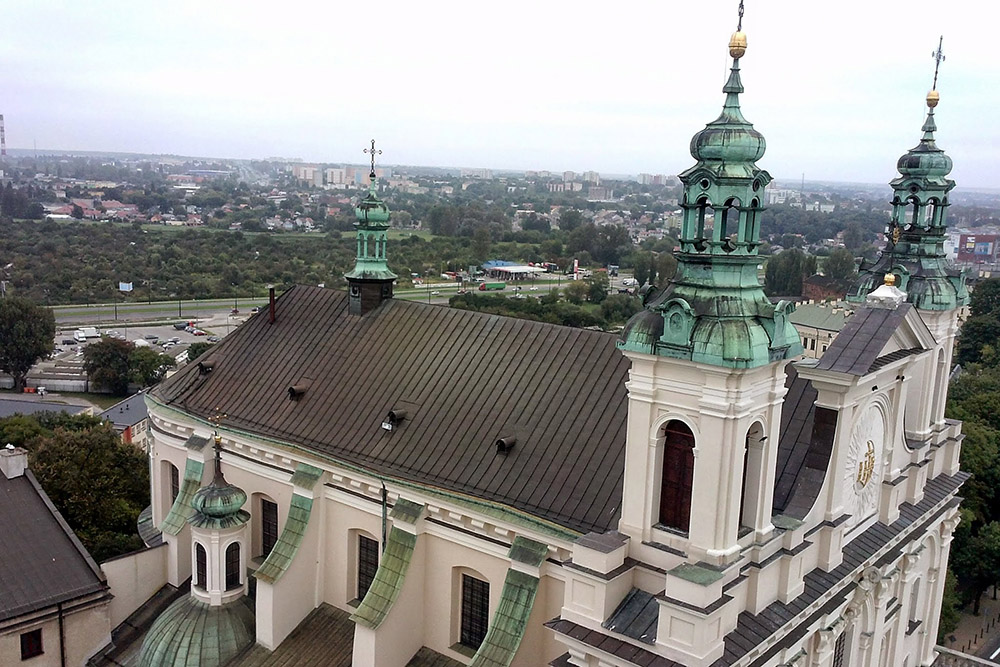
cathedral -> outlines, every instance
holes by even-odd
[[[935,144],[936,81],[919,143],[899,159],[885,250],[851,290],[856,312],[820,359],[803,359],[800,338],[788,318],[795,304],[768,300],[759,280],[761,221],[770,175],[756,164],[765,153],[765,138],[742,116],[740,71],[748,40],[739,28],[728,45],[732,61],[721,114],[690,141],[695,164],[681,174],[683,219],[676,276],[616,335],[393,299],[388,209],[377,193],[373,159],[371,187],[357,207],[357,258],[345,291],[299,286],[282,294],[228,338],[148,394],[153,522],[163,534],[166,580],[185,592],[152,623],[137,660],[144,667],[187,665],[413,667],[655,666],[660,667],[916,667],[932,665],[951,537],[959,520],[961,424],[943,416],[959,309],[968,299],[963,280],[943,259],[952,161]]]

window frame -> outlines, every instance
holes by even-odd
[[[196,588],[203,590],[208,590],[207,581],[208,568],[207,565],[207,551],[203,545],[199,542],[195,542],[195,580],[193,584]]]
[[[237,589],[241,587],[243,583],[243,578],[241,572],[241,546],[239,541],[234,541],[226,547],[224,559],[225,575],[225,590],[229,591]]]
[[[478,650],[486,636],[489,626],[490,582],[462,571],[461,578],[459,609],[459,630],[458,643],[471,649]]]
[[[180,490],[180,475],[179,470],[176,466],[169,462],[168,461],[169,471],[169,477],[170,499],[171,505],[175,502]]]
[[[44,649],[42,632],[42,628],[36,628],[36,629],[20,634],[21,661],[25,661],[44,654]]]
[[[680,420],[672,420],[663,425],[663,455],[660,473],[660,489],[659,506],[657,510],[657,525],[684,535],[689,534],[693,492],[695,436],[689,426]]]
[[[266,559],[269,555],[278,541],[280,534],[279,527],[278,504],[269,498],[261,497],[260,502],[261,519],[260,523],[261,529],[261,551],[260,556]],[[269,528],[273,527],[273,533]],[[273,519],[271,515],[273,512]]]
[[[358,601],[363,600],[374,580],[380,561],[381,549],[378,541],[359,532],[357,538],[356,555],[357,559],[356,570],[356,592]]]

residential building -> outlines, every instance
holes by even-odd
[[[99,417],[112,423],[115,429],[120,435],[123,442],[133,444],[145,452],[147,445],[147,434],[148,428],[147,411],[144,392],[138,392],[101,413]]]
[[[106,578],[53,505],[28,467],[27,451],[10,445],[0,450],[0,547],[0,561],[4,565],[0,577],[0,664],[51,667],[82,665],[111,640],[110,593]]]

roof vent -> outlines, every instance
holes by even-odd
[[[308,383],[300,383],[298,384],[292,385],[287,388],[288,396],[290,400],[299,400],[306,392],[308,388]]]
[[[496,448],[498,454],[506,454],[511,451],[516,443],[516,437],[512,436],[503,437],[496,440]]]
[[[382,428],[387,431],[392,431],[400,425],[407,417],[407,411],[400,409],[394,409],[389,411],[381,425]]]
[[[199,361],[198,364],[199,373],[203,375],[210,373],[214,368],[216,362],[209,360]]]

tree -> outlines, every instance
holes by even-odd
[[[564,289],[565,298],[569,303],[577,305],[582,304],[589,294],[590,289],[586,282],[581,280],[577,280],[569,283]]]
[[[856,268],[854,256],[847,248],[834,248],[823,264],[824,275],[833,280],[843,283],[848,283],[856,273]]]
[[[127,393],[130,376],[130,356],[135,347],[132,343],[112,338],[103,338],[98,342],[92,343],[84,348],[84,369],[92,383],[100,387],[110,390],[113,394],[122,395]]]
[[[579,227],[583,222],[583,215],[578,209],[563,209],[559,215],[559,229],[570,232]]]
[[[807,255],[798,249],[784,250],[771,258],[767,263],[765,274],[765,292],[772,296],[796,296],[801,294],[803,278],[815,272],[816,260],[815,256]]]
[[[607,297],[610,284],[609,278],[606,272],[599,271],[594,273],[584,281],[588,288],[587,298],[589,302],[598,304],[604,301]]]
[[[1000,319],[992,315],[979,315],[970,317],[963,325],[959,336],[956,354],[956,362],[960,364],[966,364],[980,361],[984,346],[991,344],[1000,339]]]
[[[141,548],[143,543],[134,530],[140,512],[149,502],[148,466],[144,452],[130,444],[123,443],[111,426],[93,417],[67,417],[53,429],[19,444],[28,449],[31,469],[54,504],[96,561],[100,561]]]
[[[176,366],[174,358],[167,354],[159,353],[149,347],[137,347],[129,354],[129,376],[132,381],[143,387],[147,387],[159,383],[163,378],[167,370]]]
[[[969,305],[972,316],[996,315],[1000,309],[1000,278],[991,278],[980,282],[976,285],[975,289],[971,292]]]
[[[54,348],[55,324],[51,310],[36,305],[26,299],[15,297],[0,298],[0,369],[13,377],[15,391],[19,391],[24,387],[26,374],[37,361],[49,355]]]
[[[71,216],[75,219],[82,219],[84,216],[84,211],[78,204],[73,204],[71,211]]]

